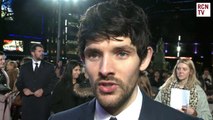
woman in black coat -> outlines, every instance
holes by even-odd
[[[88,89],[91,89],[87,87],[84,91],[84,87],[80,84],[82,80],[80,80],[81,68],[81,64],[77,61],[71,60],[73,61],[68,62],[67,64],[61,80],[57,85],[53,92],[52,99],[52,104],[51,109],[52,107],[52,112],[56,113],[62,111],[72,108],[82,103],[83,99],[84,99],[88,96],[81,96],[84,95],[89,95],[87,94],[81,94],[84,92],[89,92]],[[81,89],[82,87],[83,89]],[[90,93],[92,93],[91,91]]]

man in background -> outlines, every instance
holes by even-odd
[[[32,61],[26,63],[21,66],[20,70],[20,74],[17,81],[16,85],[18,90],[22,93],[22,120],[47,120],[50,114],[50,101],[51,93],[54,87],[57,80],[57,78],[54,71],[54,66],[51,64],[43,60],[43,56],[44,50],[43,46],[40,44],[33,44],[31,48]]]

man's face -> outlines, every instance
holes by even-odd
[[[137,94],[137,86],[136,88],[137,80],[139,75],[140,61],[139,57],[137,53],[136,47],[132,45],[129,37],[116,37],[117,40],[114,39],[110,40],[104,40],[100,42],[93,42],[87,43],[84,51],[85,63],[85,67],[87,72],[96,97],[102,106],[106,109],[118,109],[123,106],[127,107],[136,96]]]
[[[5,56],[4,55],[0,55],[0,69],[5,67]]]
[[[36,47],[36,50],[33,52],[31,52],[32,56],[34,60],[42,60],[43,58],[44,49],[40,47]]]

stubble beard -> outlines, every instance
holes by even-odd
[[[110,113],[120,109],[121,108],[130,100],[131,96],[133,93],[136,85],[134,85],[130,87],[125,86],[121,81],[122,80],[115,80],[118,85],[118,89],[112,93],[110,94],[104,94],[99,92],[98,87],[98,82],[96,82],[93,90],[94,93],[101,106],[108,112]]]
[[[40,56],[33,58],[38,61],[41,61],[43,58],[43,56]]]

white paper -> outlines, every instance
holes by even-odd
[[[190,91],[189,90],[185,90],[176,88],[172,88],[171,91],[170,105],[172,108],[179,109],[179,111],[182,107],[183,106],[188,106],[189,104],[190,95]]]

